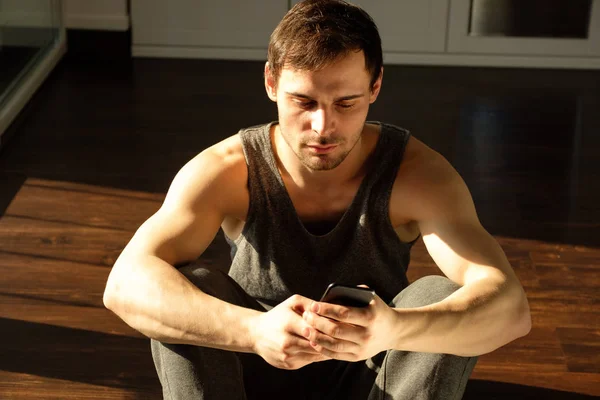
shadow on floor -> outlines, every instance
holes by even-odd
[[[151,357],[149,341],[145,339],[120,336],[77,329],[68,328],[4,318],[0,318],[0,370],[30,374],[38,376],[117,388],[140,389],[140,392],[150,390],[160,393],[160,387]]]
[[[469,381],[464,395],[462,400],[479,400],[483,399],[490,400],[511,400],[516,399],[520,400],[525,399],[537,400],[541,399],[546,400],[574,400],[597,399],[598,397],[576,393],[522,385],[473,379]]]
[[[151,357],[148,340],[68,328],[4,318],[0,318],[0,370],[22,373],[51,378],[140,391],[140,400],[148,397],[141,393],[160,393],[160,388]],[[495,399],[531,399],[568,400],[591,399],[596,397],[562,391],[505,383],[477,380],[470,380],[464,396],[464,400]]]

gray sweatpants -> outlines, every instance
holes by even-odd
[[[227,400],[250,399],[361,399],[376,400],[408,399],[413,400],[438,399],[449,400],[462,398],[469,377],[477,361],[477,357],[462,357],[446,354],[409,352],[392,350],[381,353],[367,360],[353,363],[333,360],[310,364],[298,370],[284,370],[275,368],[255,354],[239,353],[189,345],[167,344],[151,340],[153,358],[163,390],[164,398],[169,400],[192,399],[212,399]],[[263,307],[245,292],[236,282],[223,272],[191,265],[180,270],[187,278],[204,292],[236,305],[266,311]],[[445,277],[429,276],[416,281],[396,296],[390,305],[395,307],[409,308],[422,306],[441,301],[460,287]]]

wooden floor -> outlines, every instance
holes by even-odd
[[[64,60],[9,132],[11,139],[0,155],[0,399],[160,399],[160,389],[149,351],[149,342],[101,306],[102,291],[111,266],[139,225],[159,208],[171,180],[180,167],[201,150],[244,127],[276,119],[276,111],[264,93],[261,78],[262,63],[242,62],[138,59],[130,63],[103,64]],[[387,66],[381,95],[369,117],[408,127],[414,135],[449,158],[470,187],[483,224],[498,239],[526,289],[534,322],[531,334],[481,358],[467,387],[465,399],[582,399],[600,396],[600,265],[600,76],[599,72]],[[410,279],[439,272],[419,241],[414,250],[410,270]],[[226,267],[228,251],[220,235],[203,256],[203,262]]]

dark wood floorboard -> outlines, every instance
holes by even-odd
[[[66,59],[59,65],[11,130],[11,140],[0,149],[0,395],[2,399],[156,399],[162,397],[146,339],[102,307],[102,291],[111,266],[140,224],[159,208],[171,181],[181,166],[203,149],[244,127],[276,119],[276,110],[264,93],[261,62],[136,59],[129,63],[90,63]],[[585,399],[600,395],[600,324],[598,267],[600,260],[600,112],[600,73],[596,71],[534,70],[387,66],[381,95],[369,117],[401,125],[449,159],[468,183],[484,226],[497,238],[524,286],[531,304],[533,327],[531,334],[481,358],[467,387],[465,399]],[[410,280],[440,272],[419,241],[415,246],[409,271]],[[228,250],[220,233],[200,261],[226,269]]]

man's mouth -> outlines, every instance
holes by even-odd
[[[307,147],[317,154],[325,154],[329,153],[334,150],[337,146],[337,145],[333,144],[335,145],[307,145]]]

